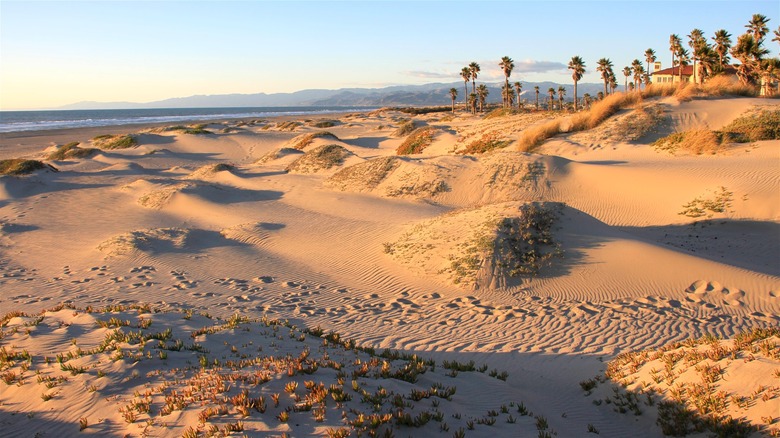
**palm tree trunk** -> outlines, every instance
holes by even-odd
[[[573,89],[574,95],[574,111],[576,112],[578,108],[577,97],[577,81],[574,81],[574,91]]]

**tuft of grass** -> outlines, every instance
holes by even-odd
[[[732,77],[724,75],[720,75],[709,79],[707,82],[701,85],[697,85],[685,82],[672,84],[651,84],[642,91],[641,95],[643,98],[656,97],[666,97],[673,96],[682,101],[686,101],[696,97],[721,96],[737,96],[754,97],[758,95],[758,91],[756,87],[749,85],[743,84],[738,80]]]
[[[432,143],[435,131],[433,128],[427,127],[419,128],[413,131],[397,149],[397,155],[402,155],[419,154]]]
[[[548,139],[556,135],[561,132],[560,128],[561,124],[560,120],[554,119],[544,123],[533,126],[523,131],[519,140],[518,141],[518,150],[522,152],[531,152],[542,144]]]
[[[55,170],[53,167],[47,165],[40,161],[36,160],[14,159],[7,159],[5,160],[0,160],[0,175],[10,175],[15,176],[29,174],[37,170],[43,169],[48,167]]]
[[[131,133],[126,135],[101,135],[93,138],[92,140],[94,145],[99,148],[109,150],[130,148],[138,145],[137,139]]]
[[[285,169],[289,172],[294,171],[305,173],[315,172],[322,169],[329,169],[335,166],[341,165],[351,153],[340,145],[332,144],[321,146],[309,151],[305,154],[294,161]]]
[[[683,150],[698,155],[705,153],[714,154],[722,149],[722,144],[718,136],[715,132],[705,129],[698,129],[682,132],[674,133],[659,139],[651,144],[655,149],[669,152],[673,154],[679,150]]]
[[[71,158],[84,158],[89,156],[97,150],[94,148],[78,148],[79,142],[71,142],[60,147],[48,156],[48,160],[65,160]]]
[[[519,114],[520,113],[518,110],[509,108],[498,108],[486,114],[483,118],[485,120]]]
[[[276,128],[280,130],[281,131],[293,131],[302,125],[302,123],[301,122],[293,121],[286,121],[278,123],[277,122]]]
[[[311,126],[322,129],[323,128],[328,128],[333,127],[339,124],[340,122],[336,120],[321,120],[313,123]]]

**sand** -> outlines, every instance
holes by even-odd
[[[623,140],[619,128],[624,112],[592,131],[555,136],[534,153],[517,152],[513,144],[526,129],[550,116],[536,113],[489,118],[460,113],[413,116],[390,110],[340,115],[335,127],[313,127],[320,117],[272,120],[251,125],[230,120],[205,126],[212,133],[198,135],[152,127],[116,127],[99,130],[67,130],[0,137],[1,156],[43,159],[59,145],[107,133],[136,135],[137,147],[99,151],[86,158],[47,162],[57,168],[19,177],[0,176],[0,314],[4,315],[0,392],[0,424],[5,435],[179,436],[196,430],[262,436],[303,436],[368,431],[372,412],[381,434],[391,424],[396,436],[451,436],[461,429],[469,436],[580,436],[596,431],[602,436],[663,436],[656,421],[659,402],[672,399],[669,387],[655,387],[657,402],[642,405],[642,415],[617,413],[619,378],[606,379],[607,364],[621,353],[638,352],[708,335],[730,338],[749,330],[778,326],[780,319],[780,140],[735,144],[715,155],[668,154],[648,144],[663,133],[703,126],[716,130],[758,105],[780,107],[774,100],[729,98],[678,102],[668,99],[649,102],[665,116],[655,131]],[[780,336],[768,335],[766,347],[718,359],[730,392],[751,402],[731,401],[722,413],[771,431],[780,422],[780,362],[769,346],[780,344]],[[434,142],[419,155],[395,156],[403,140],[392,133],[410,118],[435,129]],[[648,389],[652,369],[664,367],[658,355],[653,363],[621,374],[633,391]],[[487,134],[507,140],[507,147],[476,156],[458,153]],[[698,201],[725,200],[725,208],[697,218],[679,214]],[[678,371],[681,383],[695,382],[700,361]],[[105,341],[116,330],[141,333],[140,338]],[[437,362],[412,379],[409,370],[426,366],[409,355]],[[302,133],[331,132],[298,147]],[[595,394],[586,396],[580,381],[599,381]],[[371,355],[395,349],[407,359]],[[418,424],[403,426],[399,408]],[[263,414],[256,408],[260,395],[269,406]],[[469,360],[485,370],[468,371]],[[337,401],[343,390],[352,399]]]

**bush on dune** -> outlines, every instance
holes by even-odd
[[[419,154],[432,143],[435,131],[433,128],[426,127],[428,128],[419,128],[410,134],[407,138],[397,149],[397,155],[402,155]]]
[[[297,137],[295,142],[291,147],[298,150],[302,150],[313,143],[314,139],[319,138],[330,138],[328,139],[339,141],[338,137],[330,132],[326,131],[321,131],[319,132],[309,133],[299,137]]]
[[[418,127],[417,123],[412,120],[409,120],[402,123],[392,134],[392,136],[397,137],[402,137],[408,135],[417,129]]]
[[[594,128],[602,123],[621,109],[637,103],[641,101],[641,96],[636,93],[615,93],[593,104],[590,110],[579,113],[572,117],[570,131],[580,131]]]
[[[767,140],[776,140],[780,139],[780,110],[760,110],[740,117],[734,120],[728,125],[721,129],[722,136],[724,141],[743,143],[748,142]]]
[[[72,142],[64,145],[60,147],[56,151],[52,153],[48,156],[48,160],[65,160],[71,158],[83,158],[89,156],[97,150],[93,148],[78,148],[79,142]]]
[[[487,152],[491,150],[502,148],[508,146],[511,142],[511,140],[502,139],[498,132],[487,132],[479,139],[472,142],[463,150],[457,153],[462,155],[467,154],[479,154]]]
[[[120,149],[124,149],[137,146],[138,144],[137,139],[132,135],[128,134],[126,135],[101,135],[93,138],[92,140],[94,145],[99,148],[109,150]]]

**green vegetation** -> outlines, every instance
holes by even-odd
[[[48,160],[64,160],[72,158],[84,158],[89,156],[98,149],[92,148],[78,148],[79,142],[71,142],[60,147],[48,156]]]
[[[206,125],[204,124],[198,124],[194,125],[186,126],[181,125],[171,126],[164,129],[167,131],[179,131],[185,134],[198,135],[213,134],[212,132],[205,129]]]
[[[491,111],[485,115],[483,119],[486,120],[520,114],[518,110],[510,108],[498,108]]]
[[[532,277],[538,275],[543,267],[549,265],[553,257],[562,257],[563,253],[559,243],[554,240],[552,234],[552,229],[557,220],[557,215],[555,211],[541,203],[527,203],[520,208],[521,213],[520,217],[504,218],[498,223],[498,238],[495,245],[496,260],[499,266],[507,270],[510,277]]]
[[[712,197],[703,199],[698,197],[683,206],[683,210],[677,214],[695,218],[706,216],[710,218],[717,213],[725,213],[731,204],[733,193],[727,190],[726,187],[721,186],[718,191],[715,192]]]
[[[341,165],[351,153],[342,146],[333,144],[318,147],[307,152],[289,165],[286,169],[289,172],[311,173]]]
[[[765,140],[776,140],[780,139],[780,110],[771,110],[763,109],[742,116],[734,120],[719,132],[723,141],[741,143]]]
[[[281,131],[293,131],[299,127],[302,126],[302,123],[297,121],[285,121],[283,122],[277,123],[276,128]]]
[[[311,126],[322,129],[323,128],[327,128],[336,126],[341,123],[337,120],[320,120],[320,121],[313,122]]]
[[[48,168],[56,170],[54,167],[48,166],[42,162],[37,160],[13,159],[8,159],[4,160],[0,160],[0,175],[8,175],[17,176],[31,173],[37,170]]]
[[[92,140],[94,145],[99,148],[108,150],[123,149],[134,147],[138,145],[137,139],[134,135],[129,134],[125,135],[101,135],[93,138]]]
[[[420,115],[432,113],[443,112],[450,112],[452,108],[445,106],[437,106],[433,107],[415,107],[393,108],[389,108],[392,110],[396,110],[403,113],[414,115]]]
[[[402,155],[419,154],[433,142],[433,138],[435,133],[435,129],[428,127],[422,127],[424,128],[419,128],[413,131],[397,149],[397,154]]]

